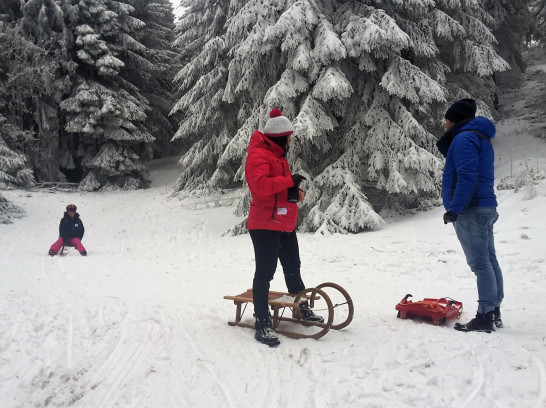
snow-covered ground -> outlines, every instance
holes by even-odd
[[[251,286],[254,267],[253,251],[249,235],[229,237],[221,235],[237,221],[230,206],[193,209],[169,196],[170,188],[180,171],[175,160],[165,159],[152,164],[153,187],[145,191],[85,193],[10,190],[2,194],[26,211],[26,216],[0,228],[0,408],[59,407],[128,407],[173,408],[196,407],[307,407],[311,408],[382,407],[546,407],[546,211],[546,181],[532,188],[498,191],[500,219],[496,226],[497,253],[505,276],[504,328],[494,333],[463,333],[453,330],[454,321],[439,327],[427,323],[397,319],[395,305],[409,292],[415,300],[448,296],[464,303],[463,322],[474,316],[477,296],[474,275],[470,272],[452,226],[442,224],[443,208],[391,220],[379,231],[347,235],[316,236],[312,234],[299,234],[303,279],[308,287],[331,281],[348,289],[355,306],[354,321],[344,330],[331,332],[319,340],[297,340],[281,336],[281,346],[271,349],[255,341],[252,330],[228,326],[236,307],[222,296],[237,295]],[[529,115],[543,119],[544,104],[537,98],[543,85],[538,79],[545,66],[534,66],[534,74],[522,89],[503,95],[504,112],[508,117],[498,124],[498,137],[494,143],[497,155],[497,179],[519,174],[531,166],[546,171],[546,143],[530,136],[540,124]],[[72,249],[66,256],[47,257],[49,246],[57,237],[58,222],[67,203],[75,203],[87,229],[83,243],[90,254],[84,258]],[[272,290],[285,290],[280,269],[272,283]]]

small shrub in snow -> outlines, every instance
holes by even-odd
[[[526,188],[526,195],[527,199],[532,199],[536,194],[536,189],[533,188],[533,186],[537,185],[546,178],[544,171],[533,168],[529,168],[521,173],[515,176],[511,176],[502,178],[499,183],[497,187],[498,190],[509,190],[513,189],[516,192],[523,188]],[[535,195],[533,195],[531,190],[535,190]]]
[[[12,223],[11,218],[19,218],[23,216],[24,212],[22,209],[8,201],[7,199],[0,194],[0,224],[8,224]]]
[[[94,191],[101,187],[99,182],[96,178],[93,171],[91,171],[80,184],[79,189],[85,191]]]

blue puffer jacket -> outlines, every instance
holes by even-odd
[[[442,196],[445,209],[460,214],[468,207],[476,207],[497,206],[497,201],[494,192],[494,151],[490,140],[495,136],[495,126],[488,118],[478,116],[458,129],[453,129],[453,140],[447,153],[442,185]],[[474,131],[479,132],[483,137],[478,136]]]

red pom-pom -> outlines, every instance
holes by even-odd
[[[277,116],[282,116],[282,113],[280,109],[276,108],[274,108],[270,113],[270,118],[279,117]]]

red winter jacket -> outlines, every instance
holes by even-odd
[[[288,163],[284,156],[284,151],[281,147],[264,136],[260,131],[256,130],[251,138],[248,149],[248,154],[245,169],[245,175],[252,197],[247,228],[250,230],[261,229],[290,232],[295,229],[298,215],[298,208],[297,203],[287,202],[287,189],[294,185]]]

